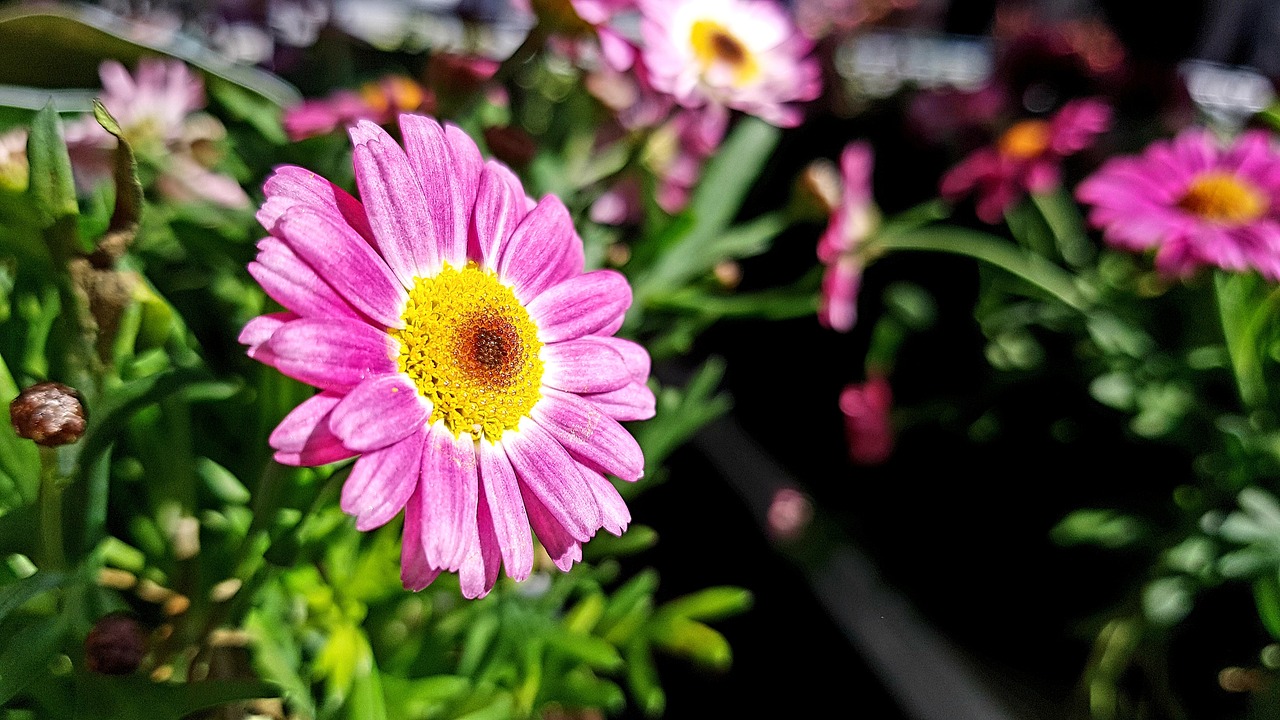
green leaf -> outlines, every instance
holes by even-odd
[[[4,619],[10,613],[38,595],[58,587],[66,581],[66,576],[60,573],[44,572],[39,572],[13,583],[0,587],[0,620]]]
[[[211,96],[224,107],[229,115],[250,125],[269,141],[278,145],[283,145],[289,142],[282,123],[282,110],[280,105],[269,98],[234,83],[218,78],[211,78],[207,88]]]
[[[629,644],[626,651],[627,671],[627,679],[630,691],[637,701],[645,715],[656,718],[662,715],[665,708],[666,696],[660,685],[649,647],[642,639],[638,638]]]
[[[752,607],[753,599],[751,592],[743,588],[731,586],[719,586],[704,589],[668,602],[661,606],[658,611],[657,616],[673,615],[694,620],[707,621],[720,619],[740,614]]]
[[[1267,399],[1266,382],[1263,371],[1267,351],[1261,335],[1267,321],[1274,316],[1280,301],[1280,293],[1275,292],[1255,274],[1215,272],[1214,282],[1223,334],[1242,401],[1251,409],[1263,408]]]
[[[59,116],[50,103],[37,113],[33,119],[29,136],[27,150],[30,173],[30,180],[27,193],[44,227],[49,228],[62,219],[78,215],[78,208],[70,158],[60,128]]]
[[[683,617],[672,615],[656,616],[648,628],[647,634],[652,644],[668,652],[687,657],[703,667],[719,671],[727,670],[732,662],[732,652],[728,642],[719,632],[702,623]]]
[[[38,448],[33,441],[18,437],[11,423],[5,421],[0,431],[0,516],[18,506],[34,503],[37,496],[40,479],[40,460]],[[4,360],[0,357],[0,397],[6,405],[19,394],[19,390]]]
[[[612,644],[590,635],[567,632],[552,632],[547,635],[546,640],[549,646],[595,669],[611,672],[620,669],[623,664],[622,658]]]
[[[1256,580],[1253,584],[1253,590],[1256,607],[1263,624],[1273,639],[1280,640],[1280,578],[1273,572]]]
[[[120,677],[81,673],[76,679],[77,706],[81,709],[83,718],[115,719],[120,718],[146,718],[150,720],[180,720],[197,711],[239,701],[260,698],[278,697],[280,691],[270,684],[254,681],[221,679],[214,681],[179,683],[156,683],[146,678],[133,676]]]
[[[40,619],[25,626],[14,635],[6,640],[0,654],[0,706],[4,705],[33,682],[48,672],[48,665],[62,643],[65,630],[64,619],[59,616]]]
[[[113,155],[113,177],[115,188],[115,205],[108,230],[136,233],[143,204],[143,189],[137,173],[137,162],[132,148],[119,125],[99,99],[95,99],[93,106],[94,115],[99,124],[117,139],[117,147]]]

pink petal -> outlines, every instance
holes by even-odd
[[[597,335],[591,335],[591,340],[606,344],[621,355],[632,380],[643,384],[648,379],[651,369],[651,359],[647,350],[638,343],[618,337]]]
[[[285,324],[273,334],[268,345],[277,358],[276,367],[283,373],[295,379],[325,389],[349,391],[366,378],[377,375],[398,372],[394,358],[398,350],[396,341],[383,332],[360,321],[337,318],[318,319],[304,318]]]
[[[531,572],[533,561],[532,539],[528,519],[515,473],[503,447],[482,439],[479,444],[480,478],[485,500],[480,505],[487,505],[491,514],[493,527],[507,575],[518,582],[526,579]]]
[[[473,233],[471,255],[480,259],[483,267],[496,270],[499,248],[506,244],[509,237],[525,215],[525,199],[520,182],[506,167],[494,161],[488,161],[480,177],[473,218]]]
[[[559,521],[525,485],[521,484],[521,491],[533,531],[556,566],[563,571],[568,571],[574,563],[582,559],[581,543]]]
[[[499,277],[512,284],[517,298],[526,303],[554,284],[580,274],[583,266],[582,242],[577,235],[567,209],[557,196],[549,195],[543,198],[515,229],[508,242],[498,248],[497,270]]]
[[[532,412],[534,420],[574,457],[593,469],[614,474],[627,481],[634,481],[643,476],[644,464],[643,452],[633,437],[620,425],[587,401],[575,395],[550,391],[535,406]]]
[[[424,429],[432,408],[431,403],[419,395],[412,381],[402,373],[372,377],[357,385],[334,410],[330,422],[331,429],[349,449],[359,452],[367,452],[383,448]]]
[[[248,346],[247,356],[271,366],[275,364],[274,356],[266,345],[272,334],[286,323],[299,318],[297,314],[290,312],[282,312],[268,314],[253,318],[242,329],[237,341]]]
[[[276,450],[275,459],[280,463],[293,466],[319,466],[348,458],[357,454],[345,448],[329,429],[328,420],[331,411],[342,398],[340,394],[326,391],[316,395],[300,404],[283,419],[269,437],[269,444]]]
[[[287,213],[277,224],[277,232],[295,252],[355,308],[377,323],[387,327],[403,327],[404,323],[400,316],[408,296],[377,252],[347,225],[329,216],[306,207],[298,207]]]
[[[423,469],[420,488],[423,504],[423,540],[426,559],[435,567],[455,571],[459,568],[477,531],[476,526],[478,495],[477,465],[474,444],[469,435],[456,437],[440,423],[430,428],[424,450]]]
[[[522,486],[539,499],[544,507],[567,532],[579,541],[587,541],[600,525],[599,510],[590,492],[582,482],[575,463],[563,446],[538,423],[522,418],[516,431],[504,434],[502,443]]]
[[[477,526],[478,536],[472,539],[471,546],[462,562],[459,572],[460,585],[463,596],[469,599],[475,599],[486,596],[496,583],[501,562],[500,550],[488,504],[482,501],[477,507]]]
[[[285,210],[297,204],[323,210],[340,218],[369,242],[373,242],[373,235],[363,205],[343,189],[317,174],[300,167],[287,165],[278,167],[265,182],[263,188],[267,199],[257,216],[260,223],[270,232]]]
[[[354,319],[360,317],[359,313],[326,282],[284,242],[277,238],[269,237],[258,242],[259,252],[255,261],[249,264],[248,271],[259,283],[267,294],[285,307],[305,317],[345,317]]]
[[[613,483],[599,473],[587,467],[580,467],[583,477],[600,507],[602,512],[603,528],[615,536],[621,536],[631,521],[631,517],[628,507]]]
[[[652,391],[643,383],[633,383],[623,388],[608,392],[581,396],[611,418],[620,421],[628,421],[645,420],[653,417],[656,412],[656,399]]]
[[[416,487],[420,469],[425,431],[419,431],[397,442],[377,450],[363,454],[356,462],[350,475],[343,484],[340,505],[343,511],[356,517],[356,528],[361,531],[371,530],[386,524],[403,508]]]
[[[411,287],[416,277],[434,275],[441,267],[440,253],[437,244],[438,232],[420,183],[406,154],[382,128],[369,120],[362,120],[349,130],[353,145],[353,161],[357,183],[381,255],[404,287]]]
[[[597,270],[577,276],[552,287],[529,302],[527,308],[538,329],[539,340],[548,343],[581,337],[592,333],[620,319],[631,303],[631,290],[624,276],[614,270]]]
[[[618,389],[631,382],[631,375],[622,356],[607,344],[591,336],[583,338],[544,345],[540,353],[544,366],[543,384],[561,390],[580,393],[599,393]]]
[[[456,128],[448,131],[433,119],[420,115],[402,114],[399,122],[408,161],[416,172],[433,220],[440,260],[456,268],[466,264],[469,223],[472,209],[476,200],[476,190],[483,161],[474,141]]]
[[[412,591],[420,591],[432,583],[441,572],[439,568],[432,567],[426,559],[423,547],[423,532],[421,492],[413,492],[405,506],[405,516],[402,540],[401,567],[401,577],[404,587]]]

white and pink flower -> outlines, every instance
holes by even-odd
[[[642,49],[641,54],[655,89],[670,94],[683,106],[737,109],[779,126],[790,127],[799,124],[802,115],[796,104],[817,98],[821,91],[821,71],[815,59],[808,56],[813,42],[799,33],[785,9],[771,0],[640,0]]]

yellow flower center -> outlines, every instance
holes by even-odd
[[[1023,160],[1031,159],[1042,154],[1050,147],[1050,126],[1048,122],[1041,120],[1026,120],[1017,123],[1010,127],[1000,139],[998,143],[999,151],[1004,155]]]
[[[1223,172],[1208,172],[1196,178],[1175,205],[1205,219],[1226,224],[1242,224],[1258,219],[1269,209],[1269,200],[1263,193],[1245,181],[1229,173]]]
[[[419,392],[434,405],[430,421],[442,420],[455,437],[465,432],[497,441],[505,430],[514,429],[521,417],[528,415],[539,399],[543,369],[536,327],[509,287],[500,283],[494,274],[482,270],[474,263],[469,263],[459,270],[447,264],[437,276],[416,278],[402,317],[407,327],[387,331],[400,342],[399,368],[413,379]]]
[[[713,20],[699,19],[692,24],[690,40],[695,55],[701,66],[704,73],[717,65],[727,67],[733,71],[733,80],[736,85],[741,85],[751,80],[759,71],[759,66],[754,55],[723,25]]]

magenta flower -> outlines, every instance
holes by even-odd
[[[792,104],[813,99],[821,93],[820,69],[815,59],[808,56],[813,42],[799,33],[785,9],[771,0],[640,0],[642,55],[655,89],[672,95],[683,106],[737,109],[784,128],[800,124],[801,112]]]
[[[851,384],[845,387],[839,397],[839,406],[844,416],[849,456],[854,463],[862,465],[881,464],[891,456],[894,444],[894,437],[891,419],[892,391],[887,379],[883,375],[873,374],[863,384]]]
[[[1206,128],[1185,130],[1173,140],[1153,143],[1139,156],[1112,158],[1077,188],[1077,199],[1092,206],[1089,218],[1111,245],[1133,251],[1156,250],[1155,266],[1167,275],[1186,276],[1207,265],[1244,273],[1252,268],[1271,281],[1280,280],[1280,156],[1267,132],[1250,130],[1224,149]]]
[[[871,199],[871,178],[874,152],[867,142],[853,142],[845,147],[840,156],[840,199],[832,209],[827,228],[819,240],[817,252],[820,261],[827,265],[822,284],[818,318],[824,326],[843,332],[851,331],[857,320],[857,298],[866,261],[861,244],[873,232],[878,221],[878,212]]]
[[[495,585],[500,563],[516,581],[528,577],[535,556],[529,527],[558,567],[565,570],[582,557],[580,546],[601,528],[619,535],[631,520],[626,505],[604,472],[632,482],[643,474],[643,456],[635,439],[617,422],[652,417],[655,397],[646,386],[650,358],[640,345],[614,336],[632,299],[626,278],[610,269],[583,273],[583,247],[564,204],[552,195],[534,203],[504,164],[483,160],[475,143],[456,127],[409,114],[399,117],[404,149],[376,124],[362,120],[352,129],[355,175],[363,203],[312,172],[288,165],[277,169],[264,186],[267,198],[257,217],[272,235],[261,242],[250,272],[286,310],[253,319],[240,334],[251,356],[322,391],[285,417],[269,439],[279,462],[314,466],[360,455],[342,489],[341,506],[363,531],[384,525],[404,509],[402,578],[406,588],[422,589],[442,572],[458,572],[466,597],[481,597]]]
[[[379,124],[386,124],[392,121],[402,112],[431,112],[435,106],[435,97],[431,92],[412,79],[399,75],[392,74],[363,84],[358,90],[340,89],[323,98],[306,100],[285,110],[282,123],[288,136],[295,141],[326,134],[367,119]]]
[[[941,181],[941,195],[953,201],[971,193],[977,194],[976,213],[982,221],[994,224],[1000,222],[1005,212],[1028,193],[1047,193],[1060,184],[1060,166],[1063,158],[1087,148],[1110,125],[1111,107],[1096,99],[1079,99],[1067,103],[1052,118],[1024,120],[1008,128],[995,145],[979,149],[945,174]]]

